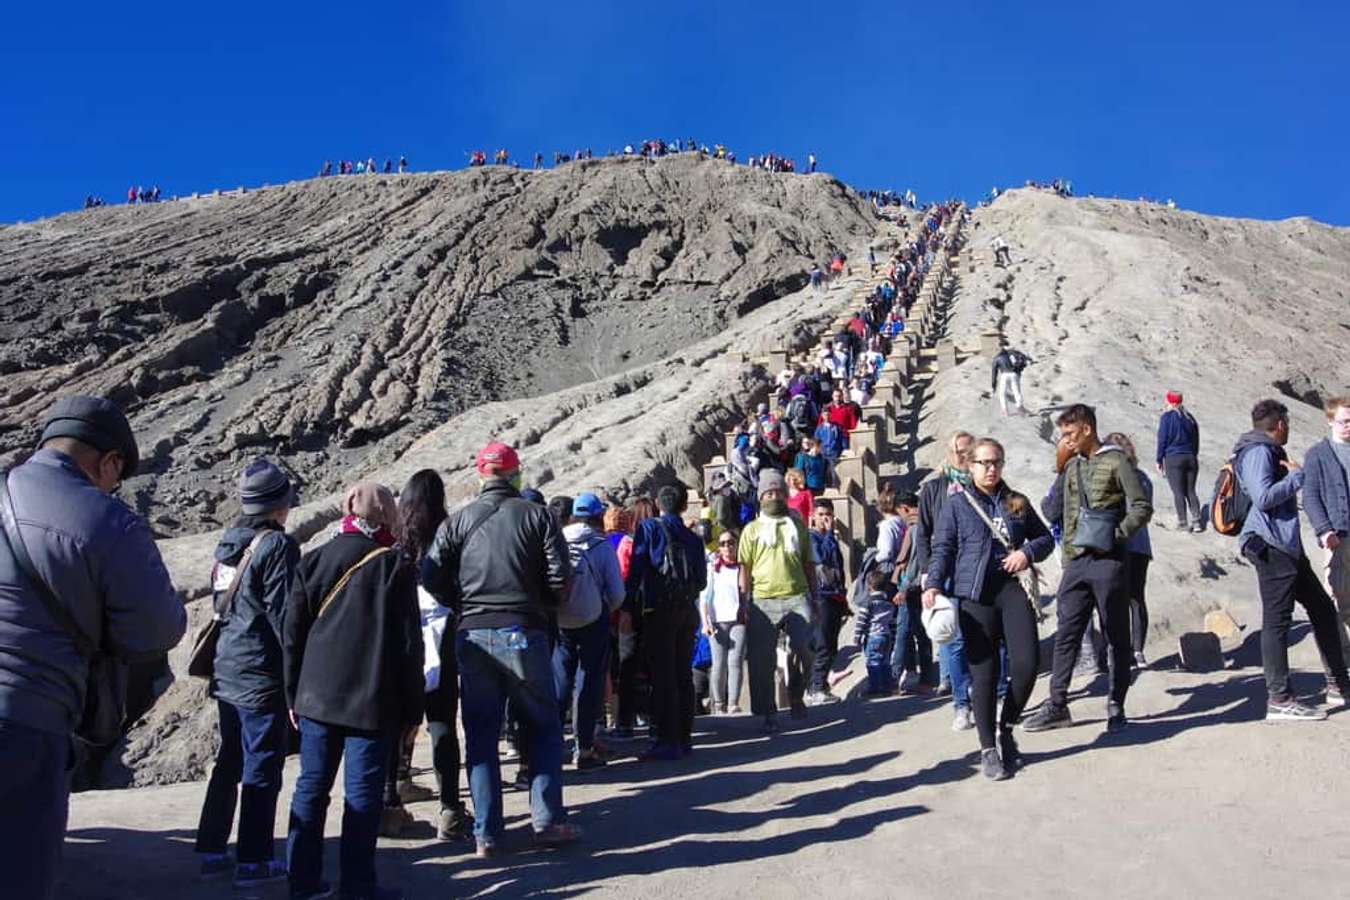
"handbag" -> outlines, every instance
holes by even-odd
[[[1083,464],[1081,458],[1076,464],[1080,508],[1072,545],[1080,549],[1104,553],[1114,552],[1117,546],[1116,531],[1121,518],[1114,511],[1092,507],[1088,499],[1088,489],[1083,477]]]
[[[228,588],[213,605],[213,614],[211,619],[201,627],[195,635],[187,669],[189,676],[208,679],[214,676],[214,664],[220,634],[225,618],[233,608],[234,599],[241,585],[246,570],[257,547],[267,532],[259,531],[246,547]]]
[[[0,469],[0,522],[17,566],[29,580],[52,617],[72,638],[77,650],[88,662],[83,708],[74,736],[84,742],[99,747],[111,745],[121,737],[125,717],[128,680],[128,667],[126,663],[106,653],[90,639],[71,613],[37,571],[22,539],[8,486],[9,471]]]
[[[1034,615],[1038,624],[1045,621],[1046,617],[1040,606],[1040,573],[1035,564],[1028,555],[1029,566],[1016,574],[1017,579],[1027,596]],[[971,507],[988,527],[994,538],[998,541],[1011,553],[1015,550],[1005,538],[982,508],[972,499],[966,491],[962,489],[961,493]]]

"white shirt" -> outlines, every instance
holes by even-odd
[[[723,565],[718,572],[714,563],[709,563],[707,583],[703,599],[704,608],[708,611],[710,619],[715,623],[730,623],[736,621],[740,612],[739,566]]]

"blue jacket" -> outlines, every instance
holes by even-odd
[[[1307,455],[1304,470],[1305,474],[1304,507],[1314,532],[1319,538],[1330,531],[1337,531],[1343,539],[1350,535],[1350,483],[1328,438],[1316,443]]]
[[[1186,454],[1199,454],[1199,429],[1197,421],[1190,413],[1170,408],[1160,419],[1156,442],[1156,462],[1161,466],[1167,456]]]
[[[837,461],[842,454],[845,446],[845,440],[842,430],[836,424],[827,422],[819,425],[814,434],[814,438],[820,443],[822,455],[831,461]]]
[[[664,558],[666,550],[665,530],[660,523],[664,522],[675,539],[683,543],[690,571],[695,581],[694,586],[700,593],[706,586],[705,550],[701,541],[675,514],[663,513],[658,518],[643,520],[634,531],[630,566],[626,587],[629,600],[639,597],[644,609],[651,609],[663,606],[669,600],[662,591],[657,574],[659,561]],[[692,604],[693,597],[687,598]]]
[[[268,525],[242,575],[231,609],[225,611],[217,646],[211,692],[217,698],[246,709],[259,710],[278,708],[284,705],[284,689],[282,643],[283,618],[289,588],[300,557],[299,545],[279,527]],[[213,590],[218,593],[227,591],[242,556],[259,531],[249,527],[232,527],[226,531],[216,549],[217,563],[213,579]]]
[[[187,620],[184,604],[172,584],[147,524],[121,501],[98,490],[67,455],[42,449],[10,473],[9,485],[22,537],[36,568],[90,638],[107,652],[128,661],[153,659],[173,648],[185,632]],[[88,666],[67,631],[52,618],[34,588],[18,570],[7,543],[0,542],[0,718],[45,732],[67,735],[74,729],[83,708]]]
[[[1240,437],[1232,453],[1237,459],[1236,468],[1241,485],[1251,501],[1251,507],[1239,536],[1240,547],[1245,549],[1252,539],[1259,537],[1269,546],[1299,559],[1303,554],[1299,525],[1297,496],[1304,483],[1304,470],[1288,472],[1279,464],[1286,456],[1284,449],[1263,432],[1251,431]]]
[[[809,533],[815,560],[820,595],[821,599],[832,599],[843,601],[846,596],[846,582],[847,576],[838,539],[834,533],[823,533],[811,528]]]
[[[995,540],[988,527],[966,500],[959,496],[951,496],[944,505],[932,540],[927,586],[941,588],[951,580],[950,594],[963,599],[980,598],[987,575],[996,570],[1001,571],[1001,561],[1007,555],[1003,545]],[[1022,517],[1015,517],[1007,512],[1005,505],[1010,492],[1002,483],[993,499],[972,487],[961,492],[979,504],[996,525],[1001,519],[1008,531],[1009,542],[1014,549],[1025,550],[1034,563],[1045,559],[1054,549],[1054,540],[1044,523],[1030,506]]]

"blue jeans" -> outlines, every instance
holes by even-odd
[[[288,844],[288,867],[292,894],[316,890],[322,882],[324,829],[329,801],[339,764],[343,763],[345,799],[340,848],[341,889],[347,894],[373,890],[376,884],[374,857],[383,801],[383,786],[395,736],[326,724],[306,718],[300,718],[300,755],[301,771],[297,779],[290,812]]]
[[[966,659],[964,641],[958,626],[956,638],[940,646],[939,656],[941,677],[942,681],[950,681],[952,689],[953,703],[957,709],[970,708],[970,670]]]
[[[4,872],[4,894],[8,897],[48,900],[54,896],[61,871],[61,859],[68,812],[69,772],[72,751],[70,737],[41,731],[0,718],[0,871]]]
[[[891,679],[890,661],[891,653],[891,637],[886,634],[869,634],[866,639],[864,650],[868,682],[868,692],[873,693],[887,693],[894,690],[894,685]]]
[[[548,634],[537,628],[510,627],[462,630],[456,634],[456,649],[461,680],[461,709],[466,741],[466,762],[475,818],[474,833],[479,841],[494,842],[504,831],[498,744],[506,702],[509,698],[514,713],[525,727],[531,776],[530,804],[533,828],[537,833],[566,819],[562,804],[562,733],[558,699],[554,684]]]
[[[905,670],[905,658],[913,640],[917,642],[917,668],[922,682],[935,685],[937,679],[932,652],[932,643],[921,623],[922,606],[920,596],[911,590],[905,601],[898,606],[896,621],[896,639],[890,660],[892,676],[898,685]]]
[[[217,700],[221,741],[200,814],[195,850],[200,853],[222,854],[226,851],[238,800],[239,818],[236,858],[241,863],[256,863],[272,860],[277,800],[282,784],[282,772],[287,745],[286,713],[279,699],[276,708],[263,710],[246,709],[222,700]]]
[[[559,628],[559,637],[552,654],[553,678],[562,713],[571,705],[573,726],[579,751],[589,751],[593,746],[597,718],[602,700],[609,653],[609,615],[603,612],[593,623],[574,629]]]

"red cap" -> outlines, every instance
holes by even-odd
[[[1166,399],[1169,404],[1178,405],[1183,402],[1183,396],[1180,392],[1174,391],[1168,391],[1166,394]]]
[[[518,456],[515,450],[509,446],[498,442],[492,442],[485,446],[477,457],[477,469],[480,475],[507,474],[513,473],[519,470],[520,464]]]

